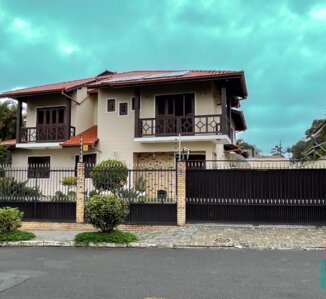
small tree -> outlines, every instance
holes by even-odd
[[[126,183],[128,175],[128,169],[125,163],[117,160],[105,160],[94,166],[93,170],[92,170],[90,175],[92,179],[94,187],[100,191],[109,191],[115,193]]]
[[[284,158],[285,151],[282,146],[281,143],[279,145],[275,145],[271,150],[272,157],[273,156],[278,157],[282,157]]]
[[[110,196],[102,195],[94,195],[90,200],[85,207],[85,215],[87,220],[97,228],[104,232],[108,232],[113,230],[128,214],[128,204],[126,200],[119,198],[115,195],[108,195]]]

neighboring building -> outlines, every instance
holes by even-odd
[[[124,161],[129,165],[140,163],[158,166],[174,166],[180,149],[189,160],[224,160],[229,158],[229,154],[235,146],[235,132],[247,129],[243,113],[239,109],[240,101],[247,97],[245,78],[243,71],[135,71],[120,73],[105,71],[96,77],[5,92],[0,94],[0,98],[8,97],[18,101],[17,124],[17,139],[3,144],[11,147],[12,155],[12,164],[16,166],[25,166],[35,164],[42,164],[54,166],[75,166],[80,151],[81,137],[84,147],[84,161],[92,163],[108,159],[118,159]],[[26,126],[22,121],[22,106],[27,103]]]

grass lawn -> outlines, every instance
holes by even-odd
[[[0,232],[0,242],[11,241],[25,241],[30,240],[36,237],[33,233],[24,231],[16,230],[12,231],[6,231]]]
[[[137,237],[133,234],[128,232],[123,232],[118,230],[114,230],[110,232],[88,232],[80,233],[75,236],[75,243],[81,243],[85,245],[89,245],[91,243],[97,244],[98,243],[122,243],[124,244],[136,241]]]

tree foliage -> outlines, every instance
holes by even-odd
[[[92,179],[95,188],[100,191],[110,191],[113,193],[122,188],[122,186],[126,183],[128,175],[128,169],[125,163],[121,161],[115,160],[105,160],[94,166],[92,171],[90,175]]]
[[[4,147],[0,145],[0,165],[3,164],[4,164],[8,161],[9,155],[9,151]]]
[[[283,148],[281,144],[281,142],[279,145],[275,145],[271,150],[271,152],[272,156],[277,157],[284,157],[285,152],[286,152]]]
[[[289,148],[288,147],[288,152],[292,154],[291,161],[299,161],[316,160],[326,155],[326,119],[317,119],[312,122],[311,126],[305,133],[305,138],[300,140]]]
[[[14,102],[7,100],[9,101],[0,102],[0,140],[5,140],[14,139],[16,134],[16,116],[17,106]]]

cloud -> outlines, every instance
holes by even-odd
[[[326,6],[322,7],[320,7],[312,9],[309,14],[311,17],[312,18],[318,20],[326,20]]]
[[[323,23],[326,18],[326,8],[322,1],[290,0],[274,0],[262,4],[261,0],[251,0],[250,5],[244,0],[200,0],[196,1],[180,0],[153,1],[149,0],[130,1],[126,0],[97,0],[96,4],[89,2],[77,6],[75,1],[50,1],[34,0],[32,5],[28,0],[20,0],[18,5],[11,1],[0,1],[0,39],[6,42],[1,44],[0,51],[1,76],[0,85],[1,91],[11,89],[15,86],[30,86],[91,76],[107,69],[118,71],[137,69],[244,69],[250,97],[242,105],[248,124],[248,129],[243,135],[248,141],[256,144],[267,152],[281,139],[284,145],[288,146],[300,139],[314,118],[322,117],[326,109],[324,91],[326,67],[326,35]]]

